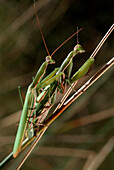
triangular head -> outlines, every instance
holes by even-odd
[[[78,44],[74,47],[74,51],[80,53],[86,52],[85,51],[80,44]]]

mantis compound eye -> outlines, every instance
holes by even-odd
[[[74,47],[74,51],[79,52],[77,53],[81,53],[85,52],[85,51],[80,44],[78,44]]]
[[[56,62],[50,57],[52,56],[46,56],[46,62],[49,64],[54,64]]]

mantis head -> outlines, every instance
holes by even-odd
[[[80,53],[86,52],[85,51],[80,44],[78,44],[74,47],[74,51]]]
[[[52,56],[46,56],[46,62],[49,64],[55,64],[55,61],[50,57]]]

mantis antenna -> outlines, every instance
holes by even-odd
[[[78,25],[77,28],[77,44],[79,44],[78,35]]]
[[[81,28],[73,34],[60,45],[51,55],[51,57],[56,53],[54,52],[58,51],[58,49],[59,49],[67,42],[73,37],[77,34],[83,29]]]
[[[39,29],[40,29],[41,36],[44,44],[47,52],[50,57],[50,55],[49,50],[48,50],[45,39],[44,38],[40,24],[40,23],[37,13],[35,2],[35,0],[34,1],[34,7],[37,20]],[[61,47],[73,37],[77,34],[77,44],[79,44],[78,38],[78,34],[82,29],[82,28],[78,30],[78,26],[77,29],[77,31],[73,34],[60,45],[57,49],[52,52],[51,57],[58,51]]]
[[[39,29],[40,29],[41,36],[45,47],[48,54],[50,57],[50,54],[48,48],[46,44],[46,42],[44,38],[40,24],[39,19],[37,13],[35,2],[35,0],[34,1],[34,7],[37,20]]]

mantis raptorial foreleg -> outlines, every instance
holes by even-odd
[[[73,83],[77,80],[81,78],[86,74],[87,74],[87,73],[92,65],[93,65],[94,61],[94,58],[92,57],[88,59],[82,66],[72,77],[70,81],[70,83]]]

